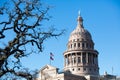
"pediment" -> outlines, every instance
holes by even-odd
[[[46,65],[39,71],[47,71],[59,69],[55,67],[47,64],[48,65]]]

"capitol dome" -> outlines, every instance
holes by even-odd
[[[89,32],[89,30],[88,32],[85,28],[84,30],[83,24],[83,20],[81,16],[78,16],[78,20],[77,18],[78,23],[76,29],[73,30],[69,38],[69,41],[73,41],[75,39],[79,39],[88,40],[92,40],[91,34]]]
[[[99,74],[98,58],[98,54],[99,54],[97,50],[94,49],[94,42],[93,42],[91,34],[83,27],[83,20],[81,16],[80,15],[79,13],[77,20],[77,22],[78,22],[76,27],[71,33],[67,44],[67,48],[65,52],[64,53],[64,71],[68,71],[73,74],[76,75],[82,76],[89,75],[94,75],[98,76]]]

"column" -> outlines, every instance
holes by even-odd
[[[92,52],[91,56],[92,66],[93,64],[93,54]]]
[[[67,67],[69,63],[70,63],[68,53],[67,56]]]
[[[64,54],[64,66],[66,66],[66,59]]]
[[[74,53],[72,53],[71,56],[71,62],[73,66],[74,64],[74,56],[75,58]]]
[[[78,53],[76,53],[76,64],[78,67]]]
[[[96,63],[98,67],[98,55],[96,55]]]
[[[95,60],[96,58],[95,54],[93,54],[93,63],[96,64]]]
[[[86,62],[88,65],[88,52],[86,52]]]
[[[65,55],[64,58],[64,66],[66,66],[67,60],[67,55]]]
[[[70,65],[72,65],[72,52],[70,55]]]
[[[96,58],[94,53],[93,56],[93,62],[95,65],[95,58]]]
[[[82,49],[82,43],[80,41],[80,49]]]
[[[81,62],[83,65],[83,53],[81,51]]]
[[[91,52],[89,55],[89,63],[91,66],[92,61],[91,60]]]
[[[83,55],[83,63],[86,64],[86,52],[84,52]]]
[[[77,53],[75,53],[75,59],[76,61],[75,66],[77,63]]]
[[[84,43],[84,47],[86,50],[87,46],[86,45],[88,44]]]

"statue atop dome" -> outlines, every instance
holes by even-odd
[[[78,26],[82,27],[83,29],[83,17],[82,19],[81,14],[79,10],[78,12],[78,16],[77,20],[78,22]]]
[[[80,9],[78,12],[78,16],[81,16]]]

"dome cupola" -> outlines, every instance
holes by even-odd
[[[89,30],[88,32],[85,28],[84,30],[83,22],[83,18],[79,15],[77,19],[77,23],[78,21],[76,29],[73,30],[69,38],[69,41],[71,41],[75,39],[81,39],[88,40],[92,40],[91,34],[89,32]]]

